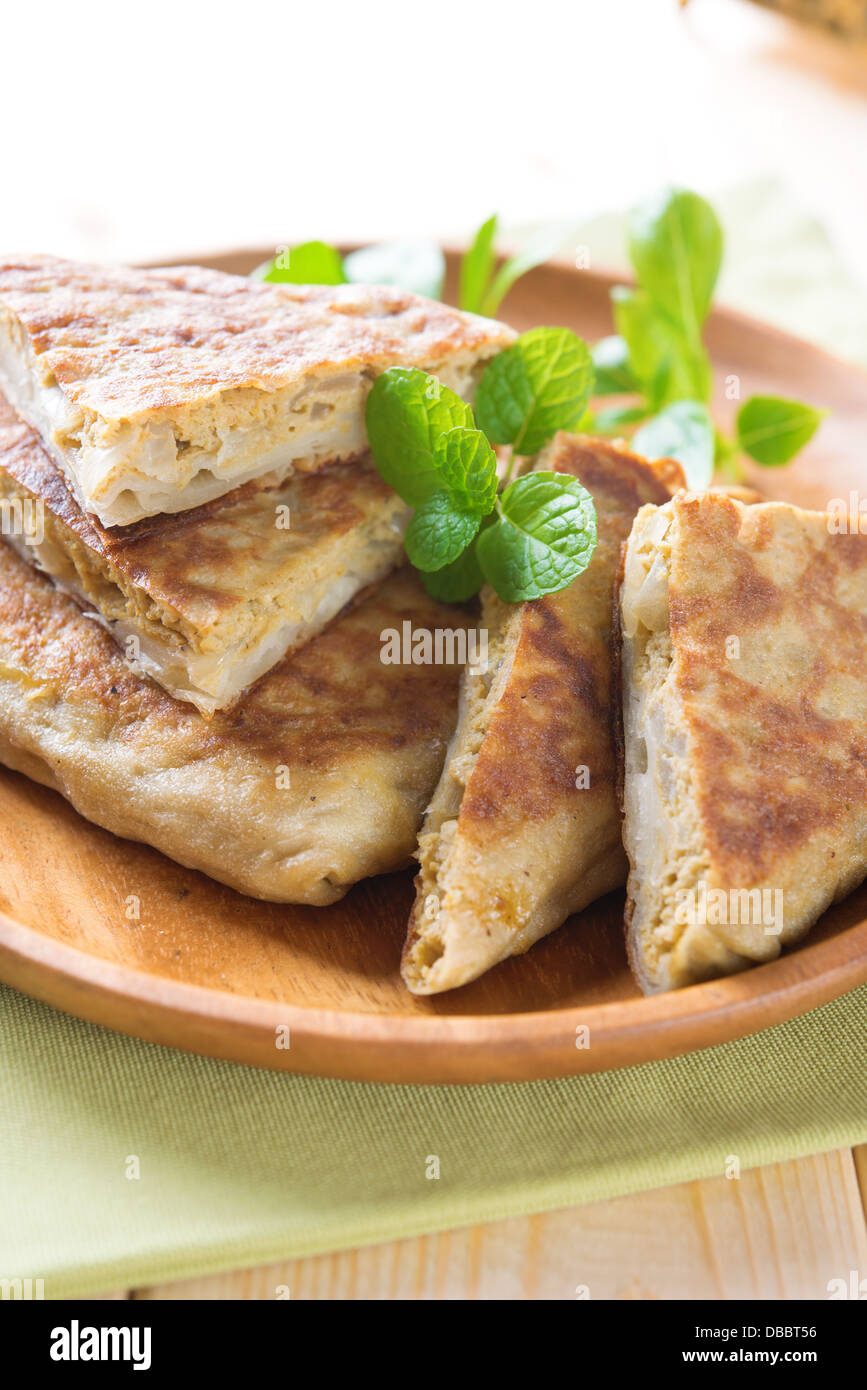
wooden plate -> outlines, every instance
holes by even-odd
[[[622,896],[611,894],[520,958],[508,961],[471,986],[431,1000],[413,999],[400,983],[398,961],[412,892],[410,873],[365,882],[331,909],[274,906],[243,897],[141,845],[120,840],[81,819],[60,797],[12,773],[0,771],[0,979],[75,1015],[151,1041],[261,1066],[348,1078],[397,1082],[473,1082],[533,1079],[630,1065],[722,1042],[804,1012],[867,979],[867,887],[825,915],[805,944],[774,962],[738,976],[651,999],[641,999],[629,975],[622,942]],[[764,391],[800,396],[834,411],[813,446],[790,469],[761,472],[755,480],[771,495],[818,507],[865,484],[864,442],[867,437],[867,375],[777,331],[721,309],[709,324],[708,339],[720,382],[737,375],[743,396]],[[591,340],[610,332],[609,277],[552,264],[530,275],[513,290],[504,315],[520,329],[543,323],[567,324]],[[267,254],[257,250],[204,262],[245,273]],[[131,892],[141,899],[141,920],[127,921],[123,904]]]

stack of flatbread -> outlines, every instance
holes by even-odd
[[[5,763],[61,791],[87,817],[123,836],[137,838],[247,893],[278,900],[331,903],[360,878],[407,863],[455,721],[459,665],[383,664],[381,634],[409,623],[414,629],[466,629],[466,613],[434,602],[402,563],[407,508],[381,479],[365,449],[364,402],[374,376],[391,365],[421,366],[469,400],[486,361],[515,337],[509,328],[393,288],[269,285],[196,267],[149,270],[111,269],[47,258],[0,262],[0,502],[6,546],[0,547],[0,755]]]
[[[329,904],[361,878],[420,860],[401,973],[412,992],[427,995],[461,986],[550,933],[595,899],[627,883],[628,953],[644,990],[669,990],[773,958],[867,874],[867,536],[832,526],[826,515],[716,491],[688,494],[677,462],[647,462],[616,443],[561,434],[527,467],[573,474],[594,497],[599,541],[588,568],[564,591],[512,605],[483,589],[480,614],[432,600],[402,561],[407,512],[366,453],[364,402],[372,378],[391,364],[422,366],[469,400],[486,361],[514,338],[507,327],[387,288],[269,286],[198,268],[130,271],[34,258],[0,265],[0,550],[0,761],[64,794],[86,817],[252,895],[282,901]],[[466,666],[383,660],[384,639],[424,631],[464,637],[479,623],[488,659]]]

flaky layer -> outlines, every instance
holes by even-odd
[[[356,455],[367,447],[362,410],[372,379],[391,364],[426,368],[468,399],[483,363],[515,337],[507,327],[392,288],[270,285],[197,267],[133,271],[32,256],[0,263],[0,386],[18,411],[39,432],[67,476],[81,504],[105,525],[128,525],[145,516],[197,507],[253,478],[282,477]]]

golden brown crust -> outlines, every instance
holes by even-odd
[[[53,376],[71,402],[106,420],[132,421],[203,401],[230,390],[277,391],[308,375],[364,368],[377,372],[396,361],[418,366],[510,342],[513,335],[505,328],[393,287],[272,285],[196,266],[149,269],[117,268],[67,261],[45,255],[0,260],[0,301],[24,327],[43,370]]]
[[[409,570],[401,570],[301,652],[281,663],[257,684],[239,707],[207,719],[134,673],[103,630],[3,544],[0,548],[0,736],[30,768],[39,765],[82,814],[120,835],[150,843],[176,859],[252,895],[283,901],[333,902],[358,878],[400,867],[411,854],[421,813],[438,776],[455,719],[459,667],[386,664],[380,660],[382,632],[407,620],[417,627],[461,627],[463,611],[433,602]],[[288,772],[288,785],[281,785],[280,768]]]
[[[696,792],[713,861],[721,878],[748,886],[768,876],[781,861],[818,837],[832,842],[834,829],[847,822],[852,802],[867,806],[867,695],[863,696],[867,626],[867,536],[828,534],[825,515],[765,504],[746,512],[731,499],[690,496],[676,501],[678,540],[670,588],[671,629],[677,676],[690,731]],[[735,634],[742,654],[736,661],[726,656],[726,639]],[[773,633],[777,661],[770,663],[767,642]]]
[[[648,990],[675,988],[770,959],[806,932],[826,908],[854,888],[867,873],[867,535],[835,533],[829,516],[779,503],[747,505],[721,494],[683,494],[632,532],[622,606],[628,640],[626,841],[632,861],[627,915],[631,960],[640,982]],[[702,894],[716,894],[709,910]]]
[[[567,590],[512,607],[486,594],[481,625],[495,626],[505,647],[501,672],[482,715],[472,694],[473,676],[465,676],[464,702],[485,720],[480,745],[466,768],[471,722],[464,714],[420,843],[422,864],[404,957],[404,978],[416,992],[433,992],[466,982],[505,957],[524,950],[588,902],[624,881],[625,868],[615,790],[616,762],[611,718],[612,590],[621,544],[641,503],[665,501],[684,481],[679,465],[667,460],[651,465],[619,445],[561,433],[537,460],[537,467],[571,473],[592,493],[597,510],[599,541],[589,567]],[[438,804],[458,803],[452,816],[438,814]],[[426,906],[435,897],[437,916]]]

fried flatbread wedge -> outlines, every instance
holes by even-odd
[[[371,381],[387,367],[400,364],[427,369],[469,401],[484,363],[516,336],[504,325],[389,287],[272,285],[199,267],[147,269],[109,268],[43,256],[0,260],[0,386],[19,414],[38,430],[67,477],[80,504],[107,526],[128,525],[148,516],[196,507],[254,478],[315,469],[326,462],[351,458],[365,449],[364,404]]]
[[[748,507],[724,496],[682,494],[661,508],[646,507],[639,513],[626,548],[620,596],[624,722],[624,839],[631,863],[627,910],[629,956],[638,981],[646,992],[673,989],[772,959],[806,932],[828,906],[853,890],[867,872],[867,536],[831,534],[826,515],[775,502]]]
[[[383,632],[409,621],[416,629],[461,628],[468,622],[461,610],[432,601],[409,569],[402,569],[300,652],[274,668],[235,710],[204,719],[191,705],[174,700],[151,681],[133,674],[107,634],[6,545],[0,542],[0,762],[63,794],[82,815],[118,835],[150,844],[179,862],[257,898],[322,905],[337,901],[356,880],[403,866],[411,859],[422,814],[439,775],[456,718],[460,666],[385,664],[380,659]]]
[[[309,641],[362,590],[380,580],[401,562],[408,509],[380,477],[369,457],[293,477],[269,491],[250,483],[219,500],[188,512],[144,520],[131,527],[107,529],[79,506],[39,438],[0,395],[0,491],[9,542],[100,619],[122,647],[133,670],[149,675],[176,697],[188,700],[206,714],[227,706],[282,657]]]
[[[589,566],[567,589],[532,602],[509,606],[484,590],[481,627],[489,632],[487,673],[467,670],[463,681],[460,720],[419,840],[417,890],[401,970],[412,992],[428,995],[466,983],[507,957],[522,952],[597,897],[622,884],[626,875],[615,786],[615,753],[611,721],[611,636],[614,582],[622,544],[642,503],[665,501],[684,480],[679,465],[669,460],[650,464],[614,444],[561,433],[540,456],[535,467],[573,473],[593,495],[598,517],[598,545]]]

